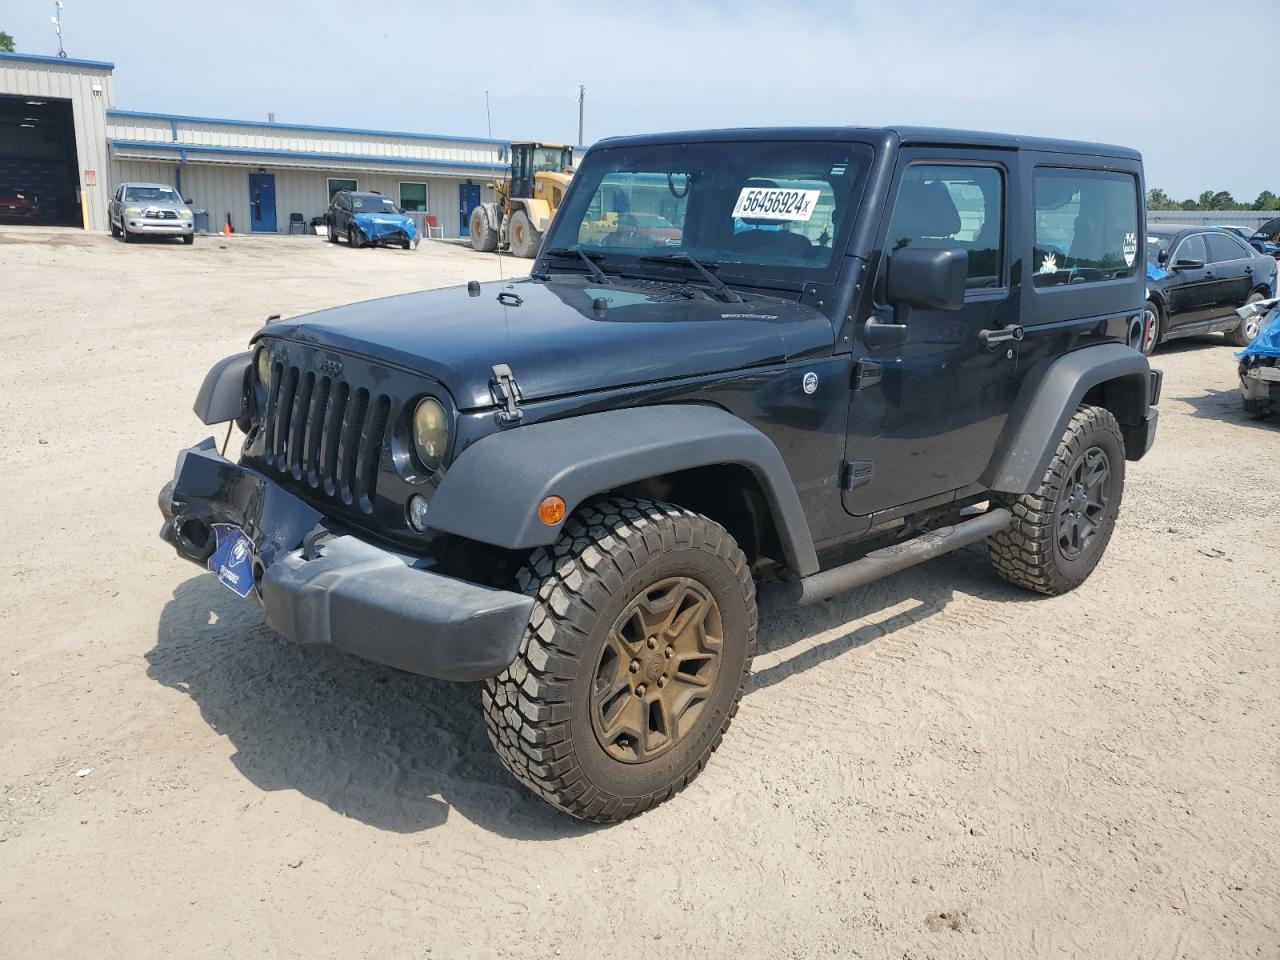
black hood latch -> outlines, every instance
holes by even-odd
[[[521,398],[520,389],[509,366],[505,364],[496,364],[491,367],[493,375],[491,386],[503,408],[497,414],[500,423],[511,424],[518,423],[524,416],[523,411],[519,409],[518,402]]]

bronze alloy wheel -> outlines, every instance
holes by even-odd
[[[657,758],[673,747],[698,720],[719,672],[724,629],[718,604],[706,588],[686,576],[660,580],[634,598],[616,620],[603,645],[593,675],[591,694],[591,722],[601,745],[612,758],[628,763],[641,763]]]

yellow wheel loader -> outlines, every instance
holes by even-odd
[[[495,184],[496,201],[479,204],[472,212],[469,224],[471,245],[478,251],[493,251],[501,244],[518,257],[533,258],[537,253],[542,237],[562,199],[572,175],[573,151],[571,147],[533,142],[511,144],[511,168],[509,177]]]

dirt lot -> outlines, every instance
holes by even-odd
[[[703,777],[672,803],[624,825],[598,829],[565,819],[516,787],[489,751],[474,688],[423,680],[335,654],[300,649],[266,631],[261,614],[161,544],[155,499],[181,447],[208,435],[189,408],[207,366],[242,346],[265,317],[494,275],[494,260],[439,242],[412,251],[348,251],[311,240],[200,239],[195,246],[131,246],[74,232],[0,230],[0,526],[10,556],[0,587],[0,950],[2,958],[659,956],[814,957],[1280,957],[1280,589],[1280,426],[1242,419],[1229,349],[1213,338],[1165,347],[1157,361],[1167,371],[1160,438],[1150,458],[1131,466],[1120,525],[1103,564],[1084,588],[1062,599],[1033,599],[999,583],[975,547],[801,613],[765,618],[754,678],[729,736]]]

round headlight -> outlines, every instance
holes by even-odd
[[[415,447],[419,457],[426,466],[433,469],[438,467],[444,456],[447,447],[449,428],[447,415],[441,404],[433,398],[427,397],[418,403],[413,416],[413,434]]]
[[[261,386],[265,389],[269,388],[271,371],[271,362],[269,353],[266,348],[260,348],[257,353],[255,362],[256,370],[256,375]]]

